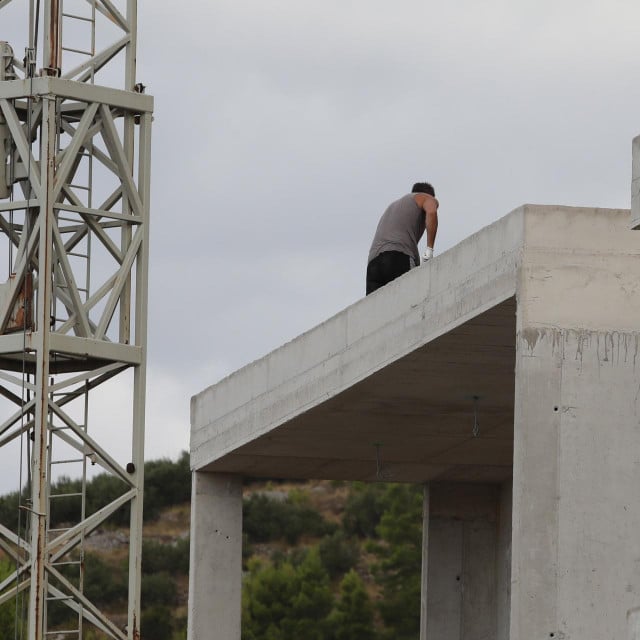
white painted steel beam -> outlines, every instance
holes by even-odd
[[[61,78],[47,77],[38,77],[31,80],[20,80],[4,81],[0,86],[0,97],[8,100],[21,99],[31,95],[36,96],[55,95],[63,99],[92,102],[108,105],[113,108],[138,113],[153,112],[153,98],[149,95],[109,88],[97,85],[91,85]]]
[[[0,314],[0,393],[18,410],[0,417],[0,447],[22,438],[33,438],[30,534],[10,531],[0,523],[0,549],[21,548],[24,570],[0,584],[0,602],[9,601],[20,590],[30,589],[28,640],[44,640],[48,635],[46,605],[48,594],[65,603],[78,617],[78,634],[84,619],[117,640],[139,639],[143,490],[147,323],[147,301],[152,98],[136,85],[137,9],[135,0],[87,0],[98,16],[92,30],[103,18],[118,26],[119,33],[85,60],[67,58],[60,25],[64,0],[43,0],[44,34],[34,34],[35,16],[31,11],[30,42],[44,42],[44,51],[35,53],[36,67],[44,71],[29,78],[23,65],[14,64],[19,79],[0,82],[0,111],[16,150],[9,157],[14,184],[25,195],[20,199],[0,198],[0,238],[9,248],[9,285],[4,286]],[[125,632],[58,571],[56,563],[68,560],[89,533],[124,505],[130,505],[128,624]],[[58,447],[78,453],[55,458],[55,462],[91,461],[124,482],[121,496],[91,516],[81,519],[61,535],[49,529],[51,464]],[[91,391],[130,370],[134,379],[129,422],[119,431],[130,435],[131,449],[124,459],[109,452],[105,435],[90,425]],[[96,81],[104,70],[120,63],[124,90],[98,85]],[[94,203],[92,179],[111,185],[100,203]],[[88,172],[78,171],[84,161],[92,165]],[[0,11],[9,2],[0,0]],[[37,299],[33,316],[28,313]]]

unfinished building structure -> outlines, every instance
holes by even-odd
[[[421,640],[623,639],[631,631],[640,597],[640,236],[631,230],[629,210],[525,205],[287,344],[192,398],[191,452],[193,479],[189,638],[204,640],[215,625],[217,640],[240,639],[242,476],[412,482],[424,484],[424,514]],[[640,223],[638,198],[634,196],[634,226]]]

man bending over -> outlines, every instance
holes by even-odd
[[[433,186],[428,183],[415,183],[411,193],[404,196],[389,205],[379,221],[369,253],[366,277],[366,291],[367,295],[420,264],[418,243],[426,228],[427,236],[427,245],[423,258],[424,262],[432,258],[438,223],[437,213],[439,205]]]

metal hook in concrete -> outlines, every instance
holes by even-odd
[[[476,395],[473,396],[474,406],[474,422],[472,432],[473,437],[478,437],[479,433],[479,427],[480,427],[478,419],[478,402],[480,397]]]

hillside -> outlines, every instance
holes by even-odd
[[[320,481],[301,483],[253,480],[245,483],[243,517],[243,640],[375,640],[416,638],[418,633],[420,582],[421,495],[418,488],[402,485],[343,483]],[[142,586],[142,640],[181,640],[186,638],[190,507],[189,502],[190,476],[185,453],[177,462],[162,460],[147,463]],[[120,624],[125,624],[127,537],[125,513],[121,514],[120,523],[98,529],[85,540],[85,593]],[[16,602],[0,606],[0,637],[13,637]],[[14,524],[11,508],[17,504],[17,493],[0,498],[0,521],[7,526]],[[90,504],[94,493],[108,493],[105,477],[88,483],[87,500]],[[64,628],[68,614],[64,607],[52,608],[51,616]],[[83,634],[84,640],[97,640],[106,637],[88,627]],[[7,558],[0,558],[0,578],[13,569]],[[55,517],[64,522],[64,505],[60,505]],[[64,478],[61,482],[67,488],[75,482]]]

